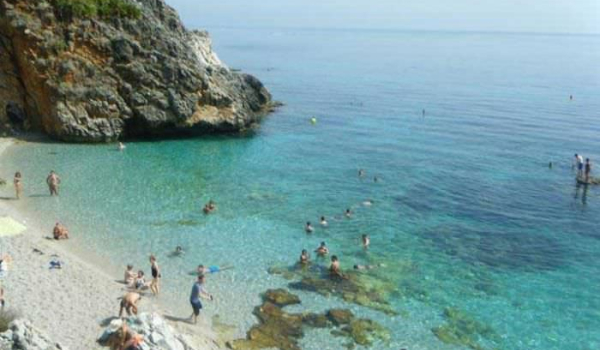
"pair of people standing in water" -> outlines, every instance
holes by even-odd
[[[50,194],[52,196],[58,196],[58,190],[61,180],[59,176],[52,170],[46,179],[46,182],[49,188]],[[16,195],[16,199],[20,199],[23,191],[23,187],[22,176],[21,172],[16,172],[14,176],[13,184],[14,184]]]
[[[577,167],[577,176],[579,177],[583,177],[587,183],[588,181],[589,183],[589,179],[592,168],[592,165],[589,158],[586,158],[585,163],[584,165],[583,157],[579,154],[575,154],[574,158],[575,156],[573,167]]]

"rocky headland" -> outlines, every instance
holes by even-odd
[[[107,142],[125,138],[139,137],[191,135],[218,132],[236,132],[254,126],[272,107],[271,95],[258,79],[250,75],[233,71],[223,64],[212,50],[210,38],[206,32],[186,30],[177,13],[162,0],[0,0],[0,127],[6,130],[28,130],[41,131],[58,140],[73,142]]]

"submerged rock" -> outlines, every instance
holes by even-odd
[[[185,30],[177,13],[162,0],[117,0],[113,1],[127,10],[103,13],[93,5],[85,8],[73,8],[70,2],[51,0],[0,0],[0,119],[0,126],[10,129],[11,125],[29,130],[40,130],[57,139],[78,142],[105,142],[127,137],[164,136],[239,131],[250,127],[259,121],[262,115],[271,109],[271,95],[258,79],[250,75],[232,71],[220,61],[212,50],[210,38],[206,32]]]
[[[263,294],[263,304],[255,308],[254,313],[259,318],[259,324],[255,325],[248,331],[246,339],[239,339],[227,343],[228,348],[235,350],[251,350],[273,348],[284,350],[299,350],[299,340],[304,336],[303,327],[330,328],[345,325],[342,329],[337,328],[333,330],[332,334],[349,338],[357,344],[367,346],[371,345],[375,339],[389,340],[389,332],[383,327],[374,321],[366,319],[355,319],[351,311],[343,309],[331,309],[324,314],[310,313],[298,314],[288,313],[283,310],[284,305],[291,305],[286,301],[291,301],[292,305],[300,302],[298,297],[284,290],[270,290]],[[275,296],[285,296],[283,303],[274,303]]]
[[[456,308],[446,308],[443,312],[447,322],[441,326],[433,328],[432,331],[439,340],[445,343],[450,344],[466,346],[474,350],[484,350],[483,346],[479,342],[481,337],[491,340],[496,340],[499,338],[492,328],[474,319],[466,313]]]
[[[28,320],[18,319],[10,323],[7,331],[0,333],[0,349],[5,350],[67,350],[67,348],[51,341],[45,334],[34,327]]]
[[[300,304],[301,302],[298,296],[295,295],[284,289],[277,289],[275,290],[269,290],[265,292],[264,299],[273,303],[281,307],[288,306],[286,305]]]

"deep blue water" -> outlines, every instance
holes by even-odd
[[[402,316],[392,317],[350,304],[356,314],[374,318],[392,330],[391,343],[374,345],[375,349],[466,349],[439,341],[430,329],[445,323],[443,309],[453,307],[493,329],[493,335],[476,339],[484,349],[538,350],[557,349],[588,350],[600,348],[600,260],[600,188],[576,187],[570,161],[576,151],[600,163],[600,36],[588,36],[335,30],[219,29],[212,31],[216,52],[228,65],[257,75],[285,106],[266,119],[255,135],[244,137],[212,137],[175,141],[130,143],[125,153],[114,152],[114,146],[27,144],[11,148],[0,175],[8,178],[17,168],[24,174],[26,199],[18,203],[34,219],[50,224],[59,219],[72,229],[74,242],[118,264],[132,262],[148,271],[147,254],[155,251],[164,270],[165,293],[161,297],[183,315],[188,315],[187,297],[193,278],[185,273],[198,264],[235,264],[235,270],[211,276],[208,287],[219,297],[205,309],[207,317],[218,314],[223,322],[238,325],[240,337],[255,321],[250,312],[260,301],[258,294],[268,288],[285,286],[287,281],[266,271],[269,266],[292,264],[302,248],[313,249],[324,239],[348,270],[355,263],[384,263],[388,266],[372,273],[398,285],[392,304]],[[303,342],[304,349],[342,349],[340,340],[323,331],[309,331]],[[344,304],[339,300],[301,292],[303,306],[295,309],[317,311]],[[44,176],[52,168],[63,177],[63,193],[59,199],[45,198]],[[322,214],[330,218],[330,227],[307,236],[302,228],[307,219],[316,223]],[[207,217],[200,214],[201,205],[212,198],[220,205],[217,214]],[[171,260],[167,255],[177,244],[186,247],[186,257]],[[373,245],[367,254],[360,248],[360,234],[370,233]],[[351,206],[356,213],[351,220],[332,219]],[[357,178],[358,168],[366,169],[366,179]],[[372,208],[360,205],[366,198],[374,201]],[[308,121],[313,116],[319,120],[314,126]]]

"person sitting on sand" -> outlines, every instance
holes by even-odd
[[[22,183],[21,174],[20,172],[16,172],[14,176],[14,185],[16,193],[16,199],[20,199],[22,191],[22,187],[23,187]]]
[[[311,226],[311,222],[307,222],[305,228],[306,233],[310,233],[314,232],[314,229],[312,225]]]
[[[55,195],[58,196],[58,188],[61,182],[60,177],[52,170],[48,176],[46,180],[47,183],[49,187],[51,197]]]
[[[136,316],[138,311],[137,304],[141,299],[141,295],[137,293],[133,292],[127,292],[121,299],[120,306],[119,317],[123,317],[122,316],[124,309],[130,317],[132,313]]]
[[[53,236],[55,240],[68,239],[69,239],[69,233],[67,229],[63,225],[58,222],[57,222],[53,230]]]
[[[225,266],[221,267],[217,266],[211,266],[205,267],[204,265],[200,264],[197,269],[196,273],[199,275],[207,274],[212,273],[210,274],[215,273],[233,268],[233,266]]]
[[[310,258],[308,253],[306,249],[303,249],[301,253],[300,260],[299,258],[299,263],[302,265],[306,265],[310,263]]]
[[[144,341],[144,339],[142,335],[136,333],[132,335],[130,339],[125,342],[122,346],[120,350],[141,350],[143,349],[142,345]]]
[[[144,289],[147,285],[144,276],[144,272],[140,270],[139,270],[135,279],[135,289],[138,290]]]
[[[133,265],[129,264],[126,269],[124,275],[124,283],[129,287],[133,287],[135,282],[136,277],[136,273],[133,270]]]
[[[210,201],[204,206],[203,210],[205,214],[209,214],[216,210],[216,205],[212,200],[208,200]]]
[[[363,234],[362,237],[362,242],[364,249],[368,249],[368,248],[370,244],[370,238],[367,234]]]
[[[195,325],[200,312],[203,307],[200,298],[208,299],[212,301],[214,299],[212,295],[207,292],[204,287],[205,276],[201,274],[198,277],[197,281],[193,285],[190,297],[190,301],[193,311],[193,312],[190,318]]]
[[[381,267],[385,267],[385,265],[380,263],[381,264],[371,265],[354,265],[354,269],[357,270],[369,270]]]
[[[336,277],[337,278],[344,278],[343,274],[341,273],[340,264],[337,256],[333,255],[331,258],[331,264],[329,268],[330,277],[332,278]]]
[[[352,213],[350,209],[348,208],[347,210],[346,208],[345,215],[347,218],[351,218],[352,217]]]
[[[324,256],[328,254],[329,252],[328,248],[327,247],[325,242],[321,242],[320,246],[314,251],[319,256]]]
[[[327,227],[328,225],[328,223],[325,217],[323,216],[321,216],[320,221],[320,225],[323,227]]]

